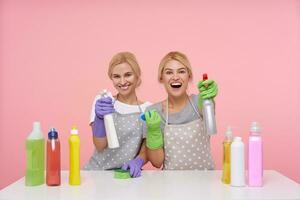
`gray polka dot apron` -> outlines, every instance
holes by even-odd
[[[164,170],[207,170],[214,169],[214,164],[211,153],[210,144],[210,137],[206,134],[204,122],[198,111],[189,99],[188,99],[193,109],[199,117],[199,119],[183,124],[168,124],[168,101],[167,99],[166,112],[166,125],[164,131],[164,151],[165,155],[164,164]]]
[[[119,142],[120,146],[121,147],[113,149],[107,148],[102,152],[99,152],[95,149],[93,154],[88,163],[84,166],[83,170],[102,170],[120,168],[126,162],[130,160],[134,159],[139,152],[142,143],[143,135],[143,124],[140,118],[140,113],[121,114],[116,112],[113,115],[114,122]],[[141,107],[139,111],[141,112]]]

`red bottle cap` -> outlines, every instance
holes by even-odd
[[[208,80],[208,76],[205,72],[203,75],[203,80]]]

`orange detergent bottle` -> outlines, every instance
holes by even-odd
[[[46,183],[49,186],[56,186],[60,185],[61,181],[61,173],[60,154],[60,142],[58,138],[58,134],[56,130],[53,128],[51,128],[48,134],[47,147],[47,154]]]

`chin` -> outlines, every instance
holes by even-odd
[[[174,97],[180,97],[186,94],[186,91],[185,90],[173,91],[172,89],[168,91],[168,95]]]
[[[119,89],[118,91],[120,95],[125,96],[126,96],[132,93],[133,91],[133,89],[125,90],[126,91]]]

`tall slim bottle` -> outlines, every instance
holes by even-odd
[[[58,134],[55,128],[51,128],[48,134],[47,147],[47,159],[46,178],[46,182],[48,186],[56,186],[60,185],[61,181],[61,173],[60,154],[60,142],[58,138]]]
[[[40,122],[34,122],[33,125],[33,129],[26,141],[26,164],[25,185],[28,186],[34,186],[43,184],[45,181],[44,173],[45,167],[45,154],[44,156],[45,143],[43,134],[41,130]]]
[[[225,134],[225,139],[223,143],[223,169],[222,178],[222,182],[226,184],[230,184],[231,176],[230,170],[231,166],[230,155],[230,149],[232,141],[232,132],[231,127],[228,126],[227,130]]]
[[[248,148],[249,146],[248,153],[248,160],[248,185],[254,187],[261,187],[263,184],[263,148],[262,139],[260,133],[261,131],[259,126],[257,122],[252,122],[250,129],[249,143]]]
[[[108,145],[109,148],[117,148],[119,147],[119,143],[117,135],[115,128],[113,117],[113,114],[107,114],[105,115],[104,116],[104,122],[106,133]],[[111,97],[111,95],[107,90],[103,90],[102,94],[102,97]]]
[[[213,99],[206,99],[204,100],[203,101],[203,114],[206,127],[207,133],[208,135],[212,135],[217,133],[216,123],[215,116],[214,104],[212,100]],[[207,74],[203,74],[203,80],[207,80],[208,78]]]
[[[78,131],[74,126],[71,131],[71,134],[69,138],[69,184],[72,185],[80,185],[80,143],[80,139],[78,135]]]
[[[231,154],[231,186],[241,186],[239,187],[245,186],[245,168],[244,149],[244,144],[241,137],[235,137],[231,145],[231,150],[230,148]]]

